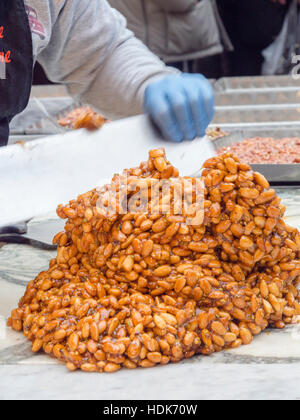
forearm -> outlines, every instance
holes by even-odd
[[[175,141],[191,140],[197,136],[203,136],[213,116],[213,89],[202,75],[186,75],[167,67],[127,30],[125,19],[107,4],[106,0],[85,1],[81,0],[26,0],[35,20],[32,25],[33,53],[44,67],[49,78],[55,82],[64,83],[71,94],[86,102],[96,106],[106,117],[115,118],[133,115],[146,111],[167,139]]]
[[[96,72],[94,81],[89,86],[82,96],[83,101],[97,106],[108,118],[112,119],[139,114],[143,112],[144,100],[144,93],[147,86],[154,81],[160,79],[169,74],[175,74],[179,73],[178,71],[167,67],[140,42],[136,39],[132,37],[116,47],[116,48],[101,68]]]
[[[47,48],[39,55],[38,59],[45,69],[48,76],[53,81],[65,84],[71,95],[96,106],[106,117],[115,118],[136,114],[142,112],[144,91],[149,82],[155,79],[176,71],[168,68],[139,41],[133,35],[126,27],[126,21],[117,12],[112,10],[105,0],[96,0],[86,3],[79,0],[66,0],[64,6],[53,27],[51,40]]]

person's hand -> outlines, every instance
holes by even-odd
[[[163,79],[148,86],[145,93],[145,112],[149,114],[166,139],[176,142],[180,142],[184,140],[192,140],[198,137],[204,136],[207,127],[213,118],[214,112],[214,93],[211,85],[204,76],[197,74],[168,75]]]

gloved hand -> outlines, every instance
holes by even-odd
[[[176,142],[180,142],[184,140],[191,140],[205,135],[205,131],[212,119],[214,114],[214,95],[212,87],[206,78],[199,74],[184,74],[178,75],[170,75],[157,82],[152,83],[146,88],[145,97],[145,112],[149,114],[160,130],[166,139]]]

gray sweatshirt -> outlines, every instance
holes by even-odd
[[[167,67],[140,42],[126,27],[126,20],[114,9],[109,6],[106,0],[24,0],[32,33],[34,58],[43,66],[48,77],[53,82],[65,84],[71,96],[84,102],[95,106],[107,117],[113,119],[143,113],[144,91],[148,84],[171,73],[177,73],[177,71]]]

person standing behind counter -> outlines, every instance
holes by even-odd
[[[145,110],[152,118],[167,139],[178,142],[185,139],[190,140],[203,135],[213,116],[214,109],[213,90],[204,76],[183,74],[174,69],[167,67],[140,42],[126,27],[126,21],[117,11],[111,8],[106,0],[20,0],[0,1],[0,27],[3,27],[3,35],[0,40],[0,52],[11,51],[11,62],[6,65],[6,78],[0,80],[0,145],[7,144],[9,132],[9,123],[13,116],[24,110],[28,102],[31,88],[33,63],[37,60],[42,66],[51,81],[64,84],[71,95],[98,108],[108,118],[113,119],[139,114]]]
[[[229,55],[229,76],[253,76],[260,75],[262,70],[263,58],[262,51],[272,43],[277,37],[282,29],[287,10],[291,0],[216,0],[224,23],[234,47],[234,52]]]
[[[220,19],[215,1],[216,0],[108,0],[111,6],[115,8],[119,11],[126,17],[129,29],[133,31],[137,37],[145,43],[149,48],[153,52],[165,62],[182,70],[193,72],[193,64],[194,60],[200,59],[219,54],[223,52],[223,43],[227,50],[233,48]]]

